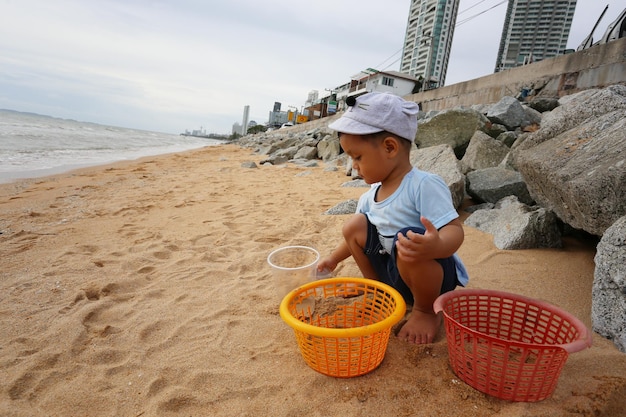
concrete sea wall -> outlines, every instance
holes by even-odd
[[[626,37],[602,45],[598,45],[585,50],[549,59],[460,83],[407,96],[405,99],[421,103],[424,111],[445,109],[476,104],[489,104],[497,102],[504,96],[515,96],[524,88],[533,88],[540,91],[539,96],[559,97],[592,88],[600,88],[615,84],[626,84]]]

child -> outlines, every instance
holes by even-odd
[[[468,277],[464,265],[455,253],[464,240],[464,232],[447,185],[439,176],[416,169],[410,164],[410,152],[417,130],[418,105],[397,96],[383,93],[367,93],[352,101],[342,117],[330,124],[329,128],[338,131],[341,147],[352,159],[353,165],[365,182],[374,185],[360,197],[355,215],[348,219],[342,229],[344,240],[331,254],[319,263],[318,269],[334,271],[338,263],[352,256],[364,277],[385,282],[400,292],[409,306],[413,305],[411,315],[398,333],[398,337],[415,344],[432,343],[441,322],[433,310],[434,300],[442,293],[453,290],[457,285],[467,285]]]

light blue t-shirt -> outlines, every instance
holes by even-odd
[[[391,253],[394,238],[400,229],[413,226],[424,227],[420,220],[421,215],[430,220],[438,230],[459,216],[454,206],[449,189],[440,176],[413,168],[403,179],[399,187],[391,196],[380,202],[374,201],[378,186],[373,186],[359,198],[356,211],[367,215],[371,223],[377,227],[380,241],[387,253]],[[469,279],[466,268],[456,252],[453,256],[456,264],[458,280],[464,286],[468,283]]]

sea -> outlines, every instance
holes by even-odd
[[[27,178],[34,178],[66,172],[74,169],[162,154],[178,152],[222,144],[226,141],[201,137],[180,135],[110,126],[9,110],[0,110],[0,184]]]

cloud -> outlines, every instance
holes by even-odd
[[[228,133],[233,123],[241,122],[244,105],[250,105],[251,119],[264,124],[276,100],[286,106],[302,107],[310,90],[326,91],[349,81],[350,76],[368,67],[398,71],[410,1],[348,0],[285,3],[277,0],[232,0],[223,2],[195,0],[55,0],[4,0],[3,5],[3,24],[0,29],[0,107],[114,125],[175,133],[203,126],[210,132]],[[493,73],[506,3],[456,28],[446,83],[451,84]],[[603,8],[593,0],[579,0],[571,36],[582,42]],[[464,16],[489,8],[502,0],[461,0],[459,11],[481,2]],[[616,16],[620,0],[608,0]],[[607,12],[601,29],[612,20]]]

